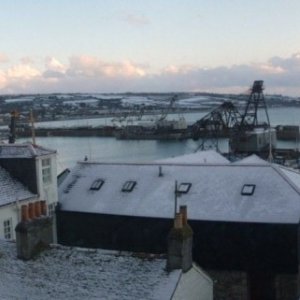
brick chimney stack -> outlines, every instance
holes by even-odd
[[[168,241],[167,264],[167,270],[170,271],[177,269],[182,269],[184,273],[189,270],[192,266],[193,259],[192,258],[192,248],[193,232],[191,228],[187,222],[187,206],[180,206],[180,212],[176,214],[173,227],[170,232],[168,236]]]
[[[26,260],[33,258],[37,254],[44,249],[46,249],[53,241],[53,221],[52,217],[47,216],[46,203],[45,201],[38,201],[27,204],[29,205],[21,205],[21,222],[17,224],[15,229],[16,233],[17,256],[21,259]]]

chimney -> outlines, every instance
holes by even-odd
[[[22,222],[27,222],[29,220],[28,207],[27,205],[22,205],[21,208],[21,218]]]
[[[192,248],[193,232],[191,228],[187,222],[187,206],[180,206],[180,212],[175,215],[174,225],[170,232],[168,236],[168,242],[167,265],[167,270],[170,271],[177,269],[182,269],[183,272],[187,272],[192,266]]]
[[[21,205],[21,222],[18,223],[15,229],[16,235],[17,257],[24,260],[32,259],[36,255],[40,252],[48,247],[53,241],[53,218],[45,215],[46,211],[46,201],[37,201],[26,205]]]

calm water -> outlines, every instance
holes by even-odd
[[[75,165],[76,161],[81,160],[87,155],[90,160],[99,161],[150,161],[194,152],[199,148],[200,141],[187,140],[185,141],[163,141],[147,140],[143,141],[127,140],[116,140],[115,138],[85,137],[76,138],[72,137],[46,137],[44,138],[37,138],[37,143],[41,145],[58,151],[58,172]],[[273,108],[269,110],[270,122],[274,125],[283,124],[300,125],[300,108]],[[56,126],[84,125],[109,124],[110,119],[94,119],[84,120],[60,121]],[[205,113],[186,114],[187,121],[193,122],[201,118]],[[294,148],[299,147],[295,142],[279,142],[277,147]],[[219,150],[226,153],[228,149],[228,144],[226,139],[219,140]],[[19,142],[22,142],[30,139],[23,139]]]

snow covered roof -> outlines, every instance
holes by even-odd
[[[199,151],[191,154],[187,154],[180,156],[160,160],[157,162],[174,163],[184,163],[189,164],[187,163],[193,164],[198,163],[219,164],[225,164],[230,162],[223,156],[217,152],[213,150],[207,150],[205,151]]]
[[[56,151],[54,150],[47,149],[43,147],[29,143],[26,143],[22,144],[0,144],[0,158],[28,158],[56,153]]]
[[[233,163],[241,165],[243,164],[247,165],[245,164],[252,164],[267,165],[270,163],[254,154],[251,155],[246,157],[242,159],[235,162]]]
[[[37,196],[33,194],[22,184],[22,183],[11,177],[11,176],[6,170],[1,167],[0,168],[0,206],[2,206],[7,204],[12,203],[18,200],[20,201],[23,200],[33,197]]]
[[[145,299],[154,300],[171,299],[173,293],[182,274],[181,270],[175,270],[168,274],[165,270],[166,259],[152,257],[140,258],[128,253],[123,253],[115,251],[96,249],[82,249],[57,246],[40,254],[35,260],[25,261],[16,259],[16,247],[15,243],[0,241],[0,268],[1,272],[0,281],[0,291],[1,299],[29,299],[34,300],[71,299],[75,300],[90,299],[121,299],[126,300]]]
[[[59,200],[62,210],[82,212],[134,216],[164,218],[173,218],[174,210],[174,195],[175,181],[178,182],[179,189],[189,190],[178,198],[178,205],[187,205],[189,213],[189,220],[200,220],[250,222],[273,223],[298,223],[300,218],[300,174],[289,175],[276,165],[259,163],[255,158],[255,163],[195,164],[172,162],[159,162],[139,164],[131,163],[103,163],[79,162],[59,188]],[[103,181],[99,190],[89,188],[96,179]],[[125,186],[125,181],[133,181]],[[132,191],[123,192],[124,188]],[[181,183],[187,184],[180,186]]]

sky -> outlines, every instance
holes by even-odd
[[[131,0],[53,0],[49,1],[35,0],[1,0],[0,19],[0,94],[72,92],[108,93],[129,92],[194,92],[242,93],[247,91],[254,80],[265,80],[265,93],[300,96],[300,23],[299,18],[300,0],[211,0],[153,0],[149,1]]]

